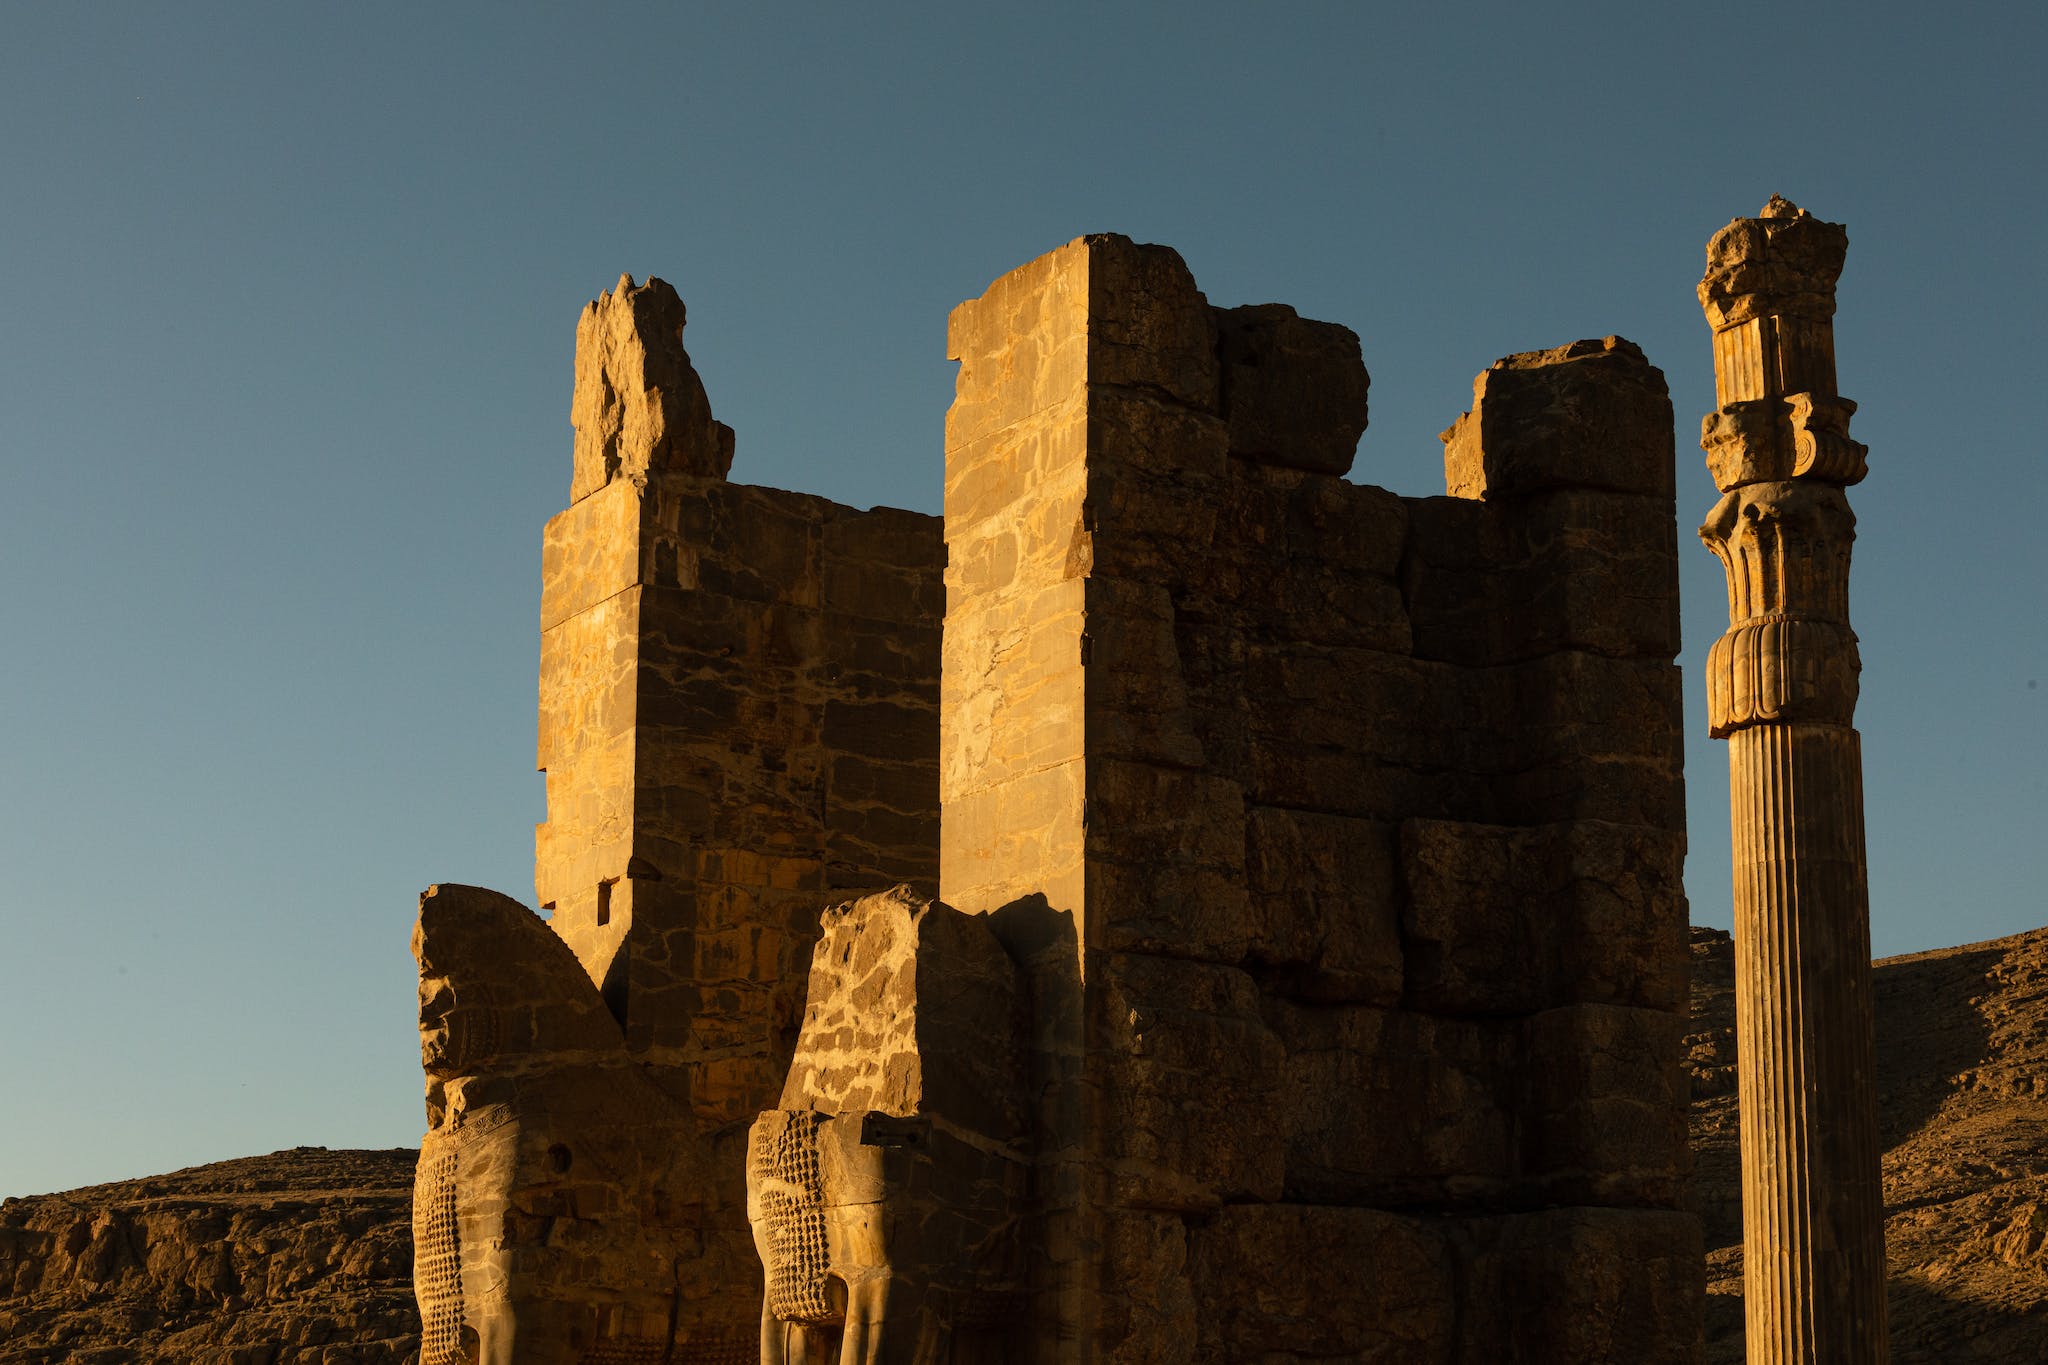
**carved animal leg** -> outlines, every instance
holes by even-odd
[[[760,1331],[759,1365],[787,1365],[786,1342],[784,1324],[774,1316],[764,1291]]]
[[[848,1283],[845,1323],[839,1365],[880,1365],[886,1328],[887,1300],[891,1274],[883,1273],[867,1275]]]

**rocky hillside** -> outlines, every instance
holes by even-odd
[[[409,1202],[414,1152],[302,1149],[0,1205],[0,1365],[187,1365],[404,1365],[417,1350],[417,1323],[410,1291]],[[2048,1361],[2048,928],[2008,939],[1881,961],[1875,974],[1895,1365]],[[1731,940],[1720,932],[1694,930],[1692,1070],[1696,1198],[1708,1232],[1708,1365],[1741,1365],[1741,1260]]]
[[[1882,960],[1875,972],[1881,1126],[1890,1267],[1889,1306],[1895,1365],[2048,1361],[2048,928],[1990,942]],[[1692,1134],[1696,1189],[1708,1246],[1708,1365],[1740,1365],[1743,1359],[1742,1266],[1735,1075],[1732,942],[1725,933],[1693,930]]]
[[[0,1203],[0,1362],[18,1365],[142,1365],[403,1365],[417,1351],[418,1319],[411,1292],[409,1214],[415,1152],[302,1148],[130,1181]]]

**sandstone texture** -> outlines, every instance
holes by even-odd
[[[1891,1356],[1900,1365],[2048,1361],[2048,1080],[2048,928],[1999,940],[1878,961],[1874,972]],[[1726,933],[1692,930],[1691,1139],[1695,1161],[1695,1201],[1703,1219],[1708,1250],[1707,1365],[1741,1365],[1744,1359],[1743,1262],[1738,1137],[1734,946]]]
[[[416,1359],[420,1320],[413,1296],[409,1218],[416,1152],[300,1148],[134,1180],[0,1202],[0,1362],[21,1365],[401,1365]]]
[[[1342,479],[1368,415],[1364,359],[1349,331],[1278,306],[1216,310],[1168,248],[1084,237],[1002,277],[951,315],[949,349],[961,366],[947,426],[947,599],[940,696],[941,897],[989,918],[1030,978],[1038,1175],[1029,1359],[1689,1361],[1697,1316],[1698,1230],[1683,1201],[1683,826],[1670,406],[1661,374],[1619,337],[1507,358],[1480,376],[1471,411],[1445,435],[1448,497],[1408,499]],[[1332,1245],[1360,1249],[1360,1272],[1327,1281],[1303,1269]]]

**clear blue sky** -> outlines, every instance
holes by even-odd
[[[48,1190],[299,1144],[411,1143],[422,1127],[408,934],[418,890],[437,879],[486,883],[530,901],[539,529],[568,493],[571,353],[577,310],[624,270],[669,278],[690,304],[689,342],[720,416],[739,430],[736,479],[937,511],[948,309],[1004,270],[1088,230],[1174,244],[1217,304],[1280,300],[1358,331],[1373,375],[1373,416],[1353,476],[1412,494],[1442,491],[1438,432],[1468,404],[1472,375],[1500,354],[1615,332],[1636,340],[1670,377],[1679,427],[1695,921],[1728,923],[1725,754],[1705,737],[1697,664],[1725,619],[1719,569],[1689,534],[1715,498],[1693,440],[1712,398],[1708,337],[1692,294],[1709,234],[1779,191],[1851,229],[1838,332],[1841,380],[1871,454],[1856,562],[1875,939],[1881,954],[1982,939],[2044,924],[2048,644],[2040,360],[2048,186],[2040,6],[1292,5],[15,5],[0,20],[0,699],[8,750],[0,796],[0,1195]]]

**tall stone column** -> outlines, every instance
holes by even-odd
[[[1730,742],[1748,1360],[1776,1365],[1869,1365],[1887,1360],[1883,1217],[1876,1121],[1868,911],[1859,737],[1852,725],[1860,663],[1848,616],[1848,577],[1855,522],[1843,489],[1864,477],[1866,449],[1847,436],[1854,404],[1836,394],[1832,331],[1834,291],[1847,249],[1846,231],[1775,196],[1757,218],[1737,219],[1713,237],[1698,295],[1713,332],[1718,407],[1702,424],[1708,467],[1723,494],[1700,533],[1727,570],[1731,625],[1708,655],[1710,733]]]

